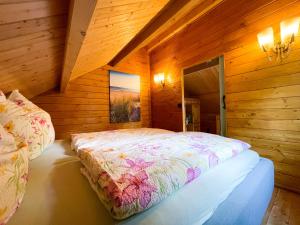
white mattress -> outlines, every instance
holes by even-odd
[[[81,165],[79,160],[70,149],[70,144],[64,141],[56,141],[53,145],[46,150],[43,155],[31,162],[29,180],[23,203],[9,222],[8,225],[18,225],[22,224],[39,225],[64,225],[68,224],[77,225],[96,225],[101,224],[105,225],[120,224],[145,224],[149,225],[154,224],[166,225],[171,224],[201,224],[209,218],[217,207],[247,175],[256,165],[259,160],[257,153],[250,151],[246,151],[211,170],[177,192],[156,206],[151,208],[145,212],[132,217],[124,221],[114,221],[110,216],[92,189],[88,182],[80,172]]]

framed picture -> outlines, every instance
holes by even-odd
[[[128,74],[115,71],[109,71],[110,79],[110,97],[109,95],[110,101],[110,123],[118,123],[135,122],[140,121],[140,76],[133,74]]]

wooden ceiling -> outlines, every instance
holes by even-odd
[[[62,63],[64,52],[65,36],[67,24],[67,16],[69,1],[65,0],[0,0],[0,89],[6,93],[14,89],[18,89],[29,98],[37,95],[55,87],[59,84],[62,67]]]
[[[134,52],[143,47],[153,48],[224,0],[69,0],[44,0],[0,0],[0,89],[5,92],[9,92],[14,89],[18,89],[29,98],[61,85],[61,90],[65,90],[69,81],[107,64],[115,65]]]
[[[146,46],[150,48],[154,47],[174,34],[224,0],[85,0],[87,1],[74,0],[70,12],[69,30],[68,34],[63,73],[61,83],[61,91],[65,90],[69,81],[97,68],[109,64],[113,67],[130,54],[139,49]]]
[[[210,67],[184,76],[184,85],[185,93],[189,95],[190,96],[199,96],[203,94],[214,93],[218,92],[219,90],[219,82],[218,75],[219,67],[218,65],[216,66]]]
[[[61,87],[62,91],[66,88],[68,81],[76,78],[99,67],[106,65],[148,22],[168,3],[168,0],[95,0],[77,1],[75,0],[72,6],[72,13],[64,66],[63,77]]]

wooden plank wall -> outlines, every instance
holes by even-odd
[[[56,90],[52,90],[33,98],[32,101],[51,114],[56,133],[56,139],[68,139],[71,133],[89,132],[113,129],[128,128],[147,127],[151,126],[150,85],[149,57],[146,50],[142,49],[126,59],[114,68],[107,66],[97,69],[71,81],[65,93],[60,93]],[[137,74],[141,75],[141,121],[128,123],[110,124],[109,119],[109,76],[108,69],[112,69],[118,71]]]
[[[53,88],[58,85],[61,73],[65,38],[68,7],[69,0],[16,0],[12,1],[8,0],[0,0],[0,89],[7,93],[14,89],[19,89],[22,93],[28,97],[34,96]]]
[[[281,20],[300,16],[300,1],[290,0],[258,0],[254,1],[244,0],[237,1],[233,0],[227,0],[212,11],[192,24],[168,41],[154,49],[150,54],[151,70],[152,77],[155,73],[164,72],[169,78],[164,89],[152,83],[152,118],[153,126],[175,130],[182,130],[181,110],[176,106],[181,100],[181,68],[224,54],[225,58],[225,76],[228,111],[227,115],[229,136],[245,140],[252,144],[253,148],[263,156],[271,159],[275,162],[276,174],[276,185],[300,192],[300,60],[300,37],[296,37],[296,41],[288,58],[282,62],[269,62],[258,46],[256,36],[258,32],[269,26],[273,26],[277,38],[279,38],[279,24]]]
[[[216,93],[212,93],[204,94],[197,97],[200,99],[201,110],[201,114],[200,118],[201,122],[201,131],[215,134],[217,133],[217,129],[216,118],[220,113],[220,109],[219,92],[214,92]]]

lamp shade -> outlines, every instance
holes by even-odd
[[[270,27],[257,34],[258,41],[260,46],[263,50],[267,50],[267,51],[274,46],[274,34],[273,29],[274,28]]]
[[[287,42],[291,40],[292,36],[297,34],[299,31],[299,29],[300,17],[296,18],[295,18],[283,21],[280,23],[281,37],[281,41],[283,42]]]
[[[155,73],[154,78],[155,83],[164,83],[165,78],[164,73],[158,73],[160,74],[156,74]]]

